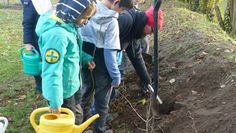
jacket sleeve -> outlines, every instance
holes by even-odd
[[[141,45],[137,40],[133,40],[133,42],[132,40],[126,50],[126,52],[133,66],[134,67],[137,74],[141,80],[145,85],[150,84],[151,84],[151,78],[147,70],[144,60],[142,56]]]
[[[104,41],[104,58],[106,67],[112,80],[112,85],[118,86],[120,84],[121,80],[120,72],[118,67],[117,58],[117,52],[120,48],[119,31],[119,27],[118,22],[115,18],[109,25],[105,34]]]
[[[119,85],[121,81],[121,77],[117,62],[117,57],[116,59],[117,52],[116,50],[106,49],[104,49],[104,58],[106,66],[108,70],[110,76],[112,80],[112,85]]]
[[[35,32],[35,29],[39,16],[34,7],[31,1],[32,0],[21,0],[21,1],[23,8],[23,19],[22,23],[23,29],[23,40],[24,44],[30,43],[32,44],[37,43],[37,36]]]
[[[83,38],[81,34],[79,32],[78,34],[78,42],[77,42],[79,46],[80,50],[79,48],[81,54],[80,58],[81,56],[81,63],[83,68],[84,66],[84,68],[89,66],[87,66],[88,62],[89,62],[93,60],[93,57],[85,52],[83,50]]]
[[[119,36],[121,45],[121,49],[123,50],[128,46],[127,43],[128,45],[127,41],[128,42],[132,39],[131,35],[134,33],[130,33],[132,29],[133,22],[133,18],[131,14],[126,10],[124,12],[120,14],[118,18],[119,30],[120,31]]]
[[[42,38],[44,44],[43,45],[42,43],[43,47],[41,50],[42,54],[42,83],[43,95],[49,102],[50,109],[51,108],[60,108],[63,103],[63,77],[62,73],[63,69],[64,57],[68,43],[66,38],[63,38],[63,36],[59,36],[59,33],[45,33],[44,38]]]
[[[81,57],[82,67],[89,67],[87,66],[88,62],[93,61],[93,57],[85,52],[83,50],[82,53]]]

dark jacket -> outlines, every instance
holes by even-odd
[[[146,17],[145,12],[141,12],[135,9],[130,9],[132,10],[127,10],[121,14],[119,16],[118,20],[120,32],[120,36],[121,48],[126,50],[126,52],[129,58],[137,73],[144,85],[150,84],[151,83],[151,79],[149,74],[145,65],[144,58],[143,60],[142,53],[141,44],[136,40],[141,39],[144,37],[144,28],[146,24],[147,20],[147,15]]]
[[[135,9],[125,10],[121,15],[120,13],[118,20],[120,32],[120,38],[121,48],[124,49],[127,47],[127,43],[135,39],[139,39],[144,37],[144,28],[146,24],[148,18],[147,17],[145,14],[145,12],[142,12]]]
[[[23,27],[23,43],[25,44],[29,43],[32,44],[38,51],[38,37],[35,32],[36,25],[39,17],[39,15],[35,9],[31,0],[21,0],[21,1],[23,8],[23,19],[22,23]]]

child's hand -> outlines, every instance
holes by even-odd
[[[89,70],[93,70],[95,68],[96,64],[95,65],[94,61],[90,61],[89,63],[88,61],[88,68]]]
[[[111,86],[114,88],[118,88],[121,82],[121,77],[119,75],[117,78],[112,80],[112,82]]]
[[[55,114],[60,114],[61,110],[61,108],[51,108],[50,107],[49,112]]]
[[[25,47],[27,51],[30,51],[35,47],[31,44],[25,44]]]

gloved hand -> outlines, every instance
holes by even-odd
[[[141,90],[139,91],[138,95],[142,97],[147,97],[148,96],[150,91],[148,87],[150,84],[144,84],[144,82],[141,86]]]

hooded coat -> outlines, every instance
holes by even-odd
[[[53,15],[50,13],[45,13],[47,14],[41,15],[36,28],[36,32],[39,37],[39,45],[42,57],[42,83],[43,95],[49,102],[50,108],[56,108],[60,107],[63,103],[63,99],[69,98],[76,92],[77,92],[81,85],[80,78],[80,62],[84,66],[93,58],[82,51],[82,44],[78,44],[77,39],[78,34],[76,25],[73,23],[60,23],[50,17]]]
[[[147,22],[147,18],[148,19],[145,13],[146,12],[143,12],[139,11],[134,8],[133,9],[127,10],[120,14],[118,20],[120,33],[120,37],[121,47],[122,49],[126,49],[128,43],[135,39],[139,39],[143,37],[144,37],[144,28]]]
[[[148,18],[145,13],[137,10],[133,8],[134,9],[127,10],[120,14],[118,19],[120,31],[120,36],[121,46],[122,50],[125,50],[131,62],[134,67],[136,72],[139,76],[143,84],[146,86],[151,83],[151,79],[146,67],[145,64],[144,60],[142,56],[142,52],[141,45],[140,41],[136,41],[139,39],[142,39],[144,36],[144,28],[147,22]]]
[[[94,56],[95,58],[95,63],[97,64],[95,69],[101,72],[101,74],[105,74],[109,73],[109,75],[112,80],[112,84],[119,84],[120,82],[120,73],[118,68],[117,57],[116,59],[117,51],[118,50],[120,50],[119,29],[118,23],[117,18],[118,20],[118,14],[116,11],[108,9],[104,4],[98,1],[97,6],[97,10],[96,14],[92,17],[87,25],[81,28],[81,33],[83,37],[85,44],[84,43],[85,51],[90,54],[93,55],[93,48],[88,44],[92,44],[96,47],[96,51]]]

